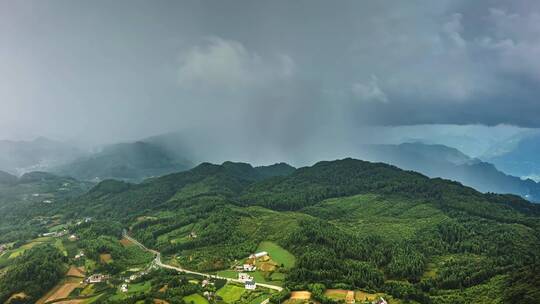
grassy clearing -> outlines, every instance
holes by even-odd
[[[279,265],[284,265],[284,268],[289,269],[295,266],[296,258],[291,253],[277,244],[269,241],[266,241],[261,243],[258,247],[257,251],[267,251],[274,262],[275,262]]]
[[[348,290],[338,289],[327,289],[325,292],[325,296],[326,296],[329,298],[336,300],[345,300]]]
[[[217,274],[219,276],[227,278],[234,278],[234,279],[238,278],[238,272],[237,272],[233,270],[224,270],[222,271],[218,271]]]
[[[56,232],[67,228],[67,225],[65,224],[60,224],[49,228],[49,232]]]
[[[150,282],[145,282],[143,283],[133,284],[129,286],[128,291],[128,293],[142,293],[150,291],[151,287],[152,287]]]
[[[101,263],[109,264],[112,263],[113,260],[111,254],[100,254],[100,259]]]
[[[376,294],[370,293],[363,291],[356,291],[355,294],[355,300],[358,301],[373,301],[379,299],[379,297],[381,297],[385,295],[383,294]]]
[[[25,251],[30,249],[38,245],[52,242],[55,239],[47,237],[41,237],[43,238],[38,238],[33,240],[28,243],[13,250],[8,251],[9,255],[9,259],[12,259],[17,257],[23,254]]]
[[[183,298],[184,302],[188,304],[192,304],[190,303],[197,304],[207,304],[209,303],[207,299],[202,296],[198,294],[193,294]]]
[[[218,290],[216,294],[223,299],[223,301],[228,303],[232,303],[240,299],[245,290],[243,287],[235,286],[237,285],[228,284],[219,290]]]

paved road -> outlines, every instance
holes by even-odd
[[[228,278],[216,275],[209,274],[205,273],[197,272],[174,266],[162,263],[161,258],[161,253],[155,250],[150,249],[145,246],[141,243],[135,239],[131,237],[124,231],[123,236],[127,239],[135,244],[144,250],[150,252],[156,256],[154,261],[157,266],[163,268],[174,270],[185,273],[198,275],[200,276],[217,279],[222,279],[226,280],[230,282],[234,282],[243,284],[243,282],[237,279]],[[282,287],[274,285],[261,283],[256,283],[256,287],[262,287],[272,289],[278,291],[282,291],[283,289]]]

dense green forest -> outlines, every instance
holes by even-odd
[[[373,292],[383,292],[399,299],[421,303],[536,303],[538,298],[538,263],[540,256],[540,207],[513,195],[483,194],[453,181],[428,178],[418,173],[401,170],[393,166],[345,158],[295,170],[283,165],[270,168],[254,168],[247,164],[227,162],[222,165],[202,164],[191,170],[150,179],[138,184],[110,180],[102,182],[80,197],[67,199],[46,211],[49,216],[59,216],[63,222],[90,216],[96,220],[73,230],[86,240],[80,243],[90,256],[106,252],[114,255],[120,270],[126,253],[115,247],[122,228],[147,246],[162,252],[164,260],[178,263],[188,268],[208,272],[226,270],[256,250],[261,241],[274,241],[297,257],[293,268],[280,267],[264,276],[265,282],[283,285],[289,290],[323,290],[327,288],[360,289]],[[318,298],[322,303],[329,300],[322,296]],[[113,265],[107,271],[114,273]]]
[[[16,303],[34,303],[44,293],[53,287],[63,277],[66,270],[65,263],[66,259],[55,247],[48,245],[33,248],[16,259],[0,280],[0,302],[3,303],[14,293],[21,293],[25,295]]]

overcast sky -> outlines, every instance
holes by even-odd
[[[41,135],[63,140],[74,140],[96,144],[133,139],[171,131],[196,132],[203,137],[230,138],[232,142],[263,149],[268,147],[285,153],[289,147],[299,147],[315,138],[331,137],[333,141],[370,141],[385,135],[414,130],[415,138],[423,137],[421,130],[435,134],[457,133],[450,139],[465,138],[470,127],[492,136],[512,134],[540,126],[540,1],[531,0],[423,1],[251,1],[69,1],[49,0],[23,1],[0,0],[0,138],[26,139]],[[380,134],[364,130],[387,130]]]

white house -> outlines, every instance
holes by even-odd
[[[84,254],[85,253],[81,251],[79,254],[75,255],[75,259],[77,260],[85,256]]]
[[[253,277],[252,277],[246,273],[239,273],[238,276],[238,280],[242,282],[245,282],[253,280]]]
[[[251,280],[245,282],[245,289],[250,290],[254,290],[256,289],[256,285],[255,281]]]
[[[128,292],[128,286],[125,282],[123,285],[122,283],[120,290],[121,288],[121,292],[126,293]]]
[[[243,270],[248,272],[252,272],[256,270],[256,266],[251,264],[243,264]]]
[[[92,275],[86,279],[86,282],[89,283],[99,283],[105,281],[109,279],[109,276],[107,275],[98,274],[94,274]]]
[[[256,253],[255,253],[251,255],[250,256],[251,259],[255,259],[263,257],[268,255],[268,252],[264,251]]]

